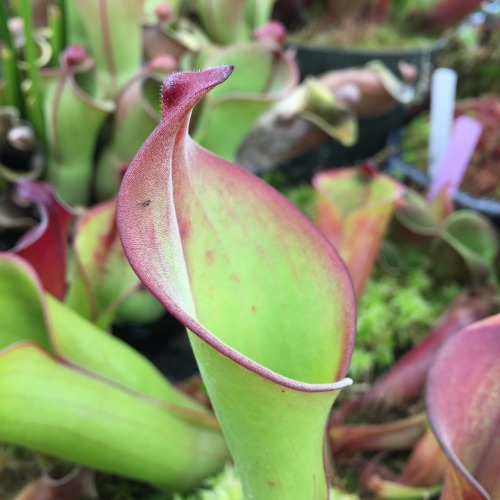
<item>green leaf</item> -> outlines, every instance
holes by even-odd
[[[379,475],[372,475],[367,481],[367,488],[376,494],[376,498],[382,498],[386,500],[419,500],[433,497],[439,493],[441,486],[421,487],[408,486],[395,482],[382,479]]]
[[[495,228],[487,218],[476,212],[469,210],[459,210],[447,217],[441,228],[441,237],[436,243],[433,249],[433,254],[439,257],[440,266],[435,270],[438,276],[448,279],[455,279],[481,285],[492,279],[493,262],[498,252],[498,239]]]
[[[232,80],[228,82],[227,86],[215,88],[205,99],[196,122],[195,139],[201,146],[229,161],[234,161],[239,147],[259,117],[275,102],[293,88],[298,80],[298,69],[291,53],[275,50],[257,42],[251,42],[232,46],[215,52],[204,63],[204,67],[211,67],[223,64],[237,64]]]
[[[108,98],[115,98],[122,88],[140,69],[142,57],[142,27],[140,22],[143,11],[143,0],[76,0],[75,13],[83,26],[91,53],[96,62],[99,85]]]
[[[84,373],[52,357],[35,344],[23,343],[0,352],[0,440],[33,448],[90,467],[149,482],[158,486],[184,490],[193,488],[204,478],[219,470],[225,458],[224,442],[217,431],[193,426],[173,415],[156,402]]]
[[[0,319],[0,387],[0,440],[31,447],[85,465],[177,489],[191,488],[204,478],[218,471],[227,458],[227,449],[213,414],[170,384],[152,364],[126,344],[96,327],[50,295],[44,295],[33,269],[23,259],[7,254],[0,254],[0,299],[6,308]],[[52,358],[43,348],[51,350],[57,358]]]
[[[309,76],[300,87],[295,90],[295,102],[290,100],[290,113],[295,107],[300,117],[310,122],[334,139],[338,141],[343,145],[349,147],[354,145],[358,140],[359,135],[358,124],[355,114],[352,110],[346,109],[339,103],[331,89],[319,79]]]
[[[195,411],[202,417],[210,414],[207,410],[171,385],[152,364],[124,342],[103,331],[74,312],[58,301],[48,296],[47,301],[48,312],[51,322],[51,339],[54,350],[61,358],[78,367],[139,394],[162,401],[171,405],[178,405],[181,412],[181,407]]]
[[[392,230],[397,239],[401,239],[408,245],[412,245],[416,244],[419,248],[428,246],[429,242],[438,232],[438,226],[440,221],[436,218],[427,201],[418,193],[410,189],[406,189],[401,203],[395,212],[395,219]]]
[[[116,205],[117,200],[113,199],[92,207],[81,217],[76,226],[74,238],[75,266],[70,288],[67,298],[67,304],[80,314],[105,329],[109,327],[115,316],[118,308],[126,300],[135,294],[148,295],[141,307],[153,316],[145,319],[156,319],[165,309],[146,291],[139,291],[141,283],[127,261],[117,232],[115,219]]]
[[[252,31],[265,25],[271,20],[272,12],[275,0],[246,0],[245,13],[246,21],[248,28]]]
[[[125,87],[116,99],[116,108],[111,125],[112,135],[109,142],[102,150],[98,158],[96,178],[96,191],[99,199],[108,199],[116,195],[124,170],[146,138],[158,124],[160,120],[160,113],[151,103],[158,101],[158,95],[160,91],[161,83],[158,79],[154,77],[153,71],[162,69],[159,65],[151,63]],[[162,60],[164,70],[166,65],[170,59],[165,57]]]
[[[187,135],[191,110],[208,91],[228,77],[233,68],[227,66],[194,73],[176,73],[164,85],[162,122],[143,146],[127,171],[120,190],[117,215],[118,226],[126,254],[132,266],[147,287],[191,331],[190,338],[210,397],[242,479],[245,498],[287,499],[328,498],[328,486],[323,458],[325,424],[332,404],[339,390],[351,382],[343,378],[348,368],[355,334],[355,298],[348,275],[337,253],[303,215],[277,192],[255,177],[199,147]]]
[[[130,390],[152,398],[196,412],[204,420],[210,413],[199,404],[173,387],[153,365],[125,343],[102,330],[48,294],[44,293],[38,278],[33,269],[25,260],[10,254],[0,253],[0,299],[5,306],[5,312],[0,319],[0,348],[4,348],[16,343],[25,341],[34,343],[57,354],[61,358],[72,364]]]
[[[194,0],[196,11],[200,18],[201,24],[213,42],[220,44],[229,44],[244,40],[248,37],[248,29],[245,23],[246,0]]]
[[[80,87],[77,74],[84,74],[90,70],[91,63],[82,47],[68,47],[61,57],[62,69],[48,70],[43,74],[45,87],[44,99],[46,126],[49,141],[48,158],[46,177],[66,203],[72,205],[87,204],[90,199],[94,162],[94,152],[97,142],[98,135],[106,117],[114,110],[114,104],[110,101],[103,101],[95,98]]]
[[[493,262],[498,252],[498,242],[496,232],[490,221],[479,213],[464,209],[453,212],[450,200],[444,191],[430,204],[416,192],[407,190],[402,204],[397,208],[391,230],[391,236],[399,244],[407,249],[416,248],[427,252],[435,264],[435,275],[442,279],[477,284],[491,283]]]
[[[46,315],[43,304],[40,299],[43,295],[43,289],[38,277],[25,260],[11,254],[0,253],[0,301],[2,312],[0,316],[0,349],[17,342],[26,341],[33,342],[47,349],[51,349],[48,336],[48,330],[46,326]]]

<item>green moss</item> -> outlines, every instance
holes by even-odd
[[[357,382],[365,381],[387,369],[395,360],[398,354],[413,346],[427,334],[445,308],[459,293],[459,287],[455,285],[441,286],[437,287],[429,275],[421,269],[411,269],[394,276],[377,269],[373,277],[367,285],[358,307],[358,328],[357,339],[349,374]]]
[[[401,146],[403,159],[408,165],[415,166],[424,171],[427,171],[428,157],[428,146],[430,131],[430,124],[428,114],[423,114],[416,118],[408,125],[403,138]]]
[[[202,487],[194,494],[187,497],[175,496],[174,500],[242,500],[242,494],[241,483],[234,467],[227,466],[220,474],[206,481]]]
[[[173,500],[243,500],[241,484],[237,472],[233,466],[227,466],[219,475],[206,481],[204,486],[194,494],[188,497],[175,496]],[[359,496],[346,493],[334,488],[330,488],[330,500],[355,500]]]
[[[302,185],[302,186],[291,188],[284,191],[284,194],[288,199],[293,204],[307,216],[310,220],[314,220],[316,213],[316,194],[314,189],[310,186],[306,185]]]

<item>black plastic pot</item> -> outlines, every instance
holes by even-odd
[[[307,181],[318,171],[336,167],[353,165],[362,160],[372,156],[386,145],[389,134],[400,128],[404,122],[405,114],[403,106],[397,106],[393,111],[375,118],[359,120],[359,139],[353,147],[346,147],[335,141],[331,140],[318,149],[304,154],[286,163],[279,168],[292,184]],[[304,45],[290,44],[291,48],[295,49],[302,79],[309,75],[317,75],[330,71],[362,66],[370,61],[379,60],[386,64],[399,78],[398,62],[403,61],[415,65],[418,69],[423,84],[427,85],[426,80],[430,78],[431,71],[444,44],[443,39],[433,44],[422,48],[393,50],[367,50],[313,47]]]
[[[290,47],[296,50],[296,56],[301,72],[301,77],[304,78],[309,75],[318,75],[333,70],[362,66],[373,60],[380,60],[397,75],[399,75],[398,64],[401,60],[418,67],[420,74],[427,71],[426,66],[435,64],[440,51],[444,45],[445,41],[441,39],[432,44],[421,47],[405,49],[366,49],[317,47],[299,44],[290,44]]]
[[[362,160],[372,156],[384,147],[387,142],[388,134],[401,127],[404,119],[404,111],[402,107],[398,107],[394,110],[379,117],[359,121],[359,138],[356,144],[351,147],[347,147],[332,139],[329,140],[319,147],[294,158],[278,168],[285,176],[289,184],[294,185],[309,182],[313,175],[317,172],[331,168],[354,165]]]
[[[171,315],[167,311],[161,318],[154,322],[147,324],[113,324],[113,334],[130,345],[146,357],[172,382],[179,382],[185,380],[198,373],[198,367],[184,326]]]

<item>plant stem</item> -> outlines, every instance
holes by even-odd
[[[5,2],[0,2],[0,36],[4,41],[6,45],[10,50],[14,51],[14,45],[11,33],[8,26],[8,14],[6,4]]]
[[[31,92],[30,86],[25,89],[24,97],[25,95],[26,110],[27,120],[31,123],[38,136],[38,132],[41,126],[40,121],[40,117],[37,111],[36,103],[36,99]]]
[[[18,62],[17,53],[10,30],[8,26],[8,13],[5,1],[0,1],[0,36],[5,43],[5,47],[1,55],[4,67],[6,84],[10,102],[9,103],[18,108],[21,117],[26,117],[26,111],[25,104],[21,88],[22,76],[18,66]]]
[[[52,31],[51,46],[52,47],[51,64],[53,66],[57,66],[59,62],[60,55],[64,48],[64,21],[62,15],[61,8],[57,5],[51,5],[49,8],[49,25]]]
[[[60,15],[61,23],[60,31],[61,41],[61,50],[67,46],[67,19],[66,0],[56,0],[55,5],[58,9]]]
[[[5,103],[9,106],[19,107],[18,104],[17,91],[19,88],[17,84],[16,73],[16,61],[12,52],[8,47],[1,47],[0,58],[2,62],[4,81],[5,79],[5,88],[6,96]]]
[[[34,128],[40,140],[45,144],[46,139],[42,103],[42,95],[40,81],[37,64],[34,23],[30,2],[29,0],[20,0],[19,5],[20,14],[23,19],[24,23],[25,53],[25,57],[28,67],[27,71],[31,86],[28,87],[29,96],[33,98],[26,101],[27,105],[30,109],[29,114],[33,121]]]

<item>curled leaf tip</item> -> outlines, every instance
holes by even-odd
[[[207,69],[200,72],[180,72],[174,73],[167,78],[164,83],[162,89],[162,121],[170,116],[173,111],[180,108],[184,108],[183,104],[185,103],[189,106],[193,106],[207,91],[223,82],[229,77],[235,66],[226,65]]]

